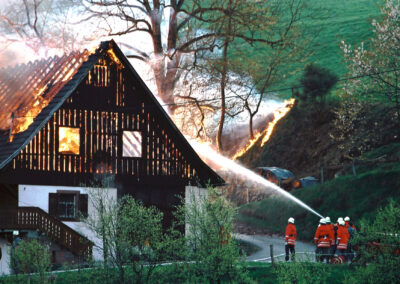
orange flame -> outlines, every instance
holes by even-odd
[[[232,160],[235,160],[243,155],[256,143],[259,138],[263,135],[264,131],[263,132],[257,133],[256,134],[254,138],[250,140],[249,141],[244,148],[243,148],[233,155]]]
[[[295,103],[295,100],[296,99],[292,98],[284,101],[285,106],[280,108],[279,108],[273,112],[274,119],[270,122],[269,122],[267,126],[262,132],[257,134],[255,138],[249,141],[247,145],[242,149],[237,152],[232,158],[232,160],[235,160],[240,157],[244,155],[258,140],[262,135],[264,137],[263,138],[261,142],[261,147],[265,145],[265,144],[269,139],[273,132],[275,126],[278,121],[282,118],[291,110]]]
[[[59,127],[59,151],[60,153],[69,154],[74,154],[79,155],[80,137],[79,128],[61,127]]]
[[[48,105],[48,100],[42,97],[42,94],[46,91],[47,87],[47,84],[36,91],[34,95],[34,101],[27,107],[28,111],[25,113],[23,117],[18,117],[18,113],[15,118],[12,122],[13,125],[12,134],[10,137],[10,142],[14,141],[13,140],[14,134],[25,131],[32,123],[35,117],[39,114],[42,109]]]

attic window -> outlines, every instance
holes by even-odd
[[[64,127],[59,127],[59,152],[63,154],[72,154],[79,155],[80,141],[80,129],[78,128]]]
[[[139,131],[123,131],[123,157],[142,157],[142,133]]]

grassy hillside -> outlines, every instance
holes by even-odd
[[[312,53],[309,58],[300,57],[297,62],[290,62],[282,73],[282,79],[269,89],[273,89],[290,87],[294,85],[298,85],[298,79],[304,68],[308,63],[315,63],[331,70],[341,77],[345,76],[346,70],[343,60],[343,55],[339,44],[343,40],[357,46],[360,42],[365,41],[372,36],[371,20],[380,16],[379,7],[383,0],[326,0],[322,1],[308,0],[303,0],[307,8],[303,10],[302,25],[304,29],[305,37],[312,40],[307,50]],[[250,49],[251,53],[246,57],[254,57],[258,60],[265,61],[262,54],[265,50]],[[291,96],[291,91],[281,92],[280,96],[287,97]],[[247,44],[244,50],[249,51]]]
[[[396,125],[396,119],[389,107],[382,104],[365,104],[361,110],[356,116],[353,129],[341,139],[341,131],[336,124],[336,117],[334,111],[337,101],[330,101],[322,112],[309,107],[295,106],[285,117],[278,122],[272,135],[267,143],[261,148],[261,139],[243,156],[238,160],[250,168],[262,166],[276,166],[291,170],[298,178],[310,175],[319,178],[323,167],[325,180],[333,178],[343,165],[350,163],[349,156],[357,157],[361,154],[390,143],[398,141],[399,132]]]
[[[355,167],[357,175],[346,175],[317,186],[295,190],[293,194],[321,214],[325,216],[330,216],[333,221],[339,217],[350,216],[356,222],[362,218],[370,218],[374,216],[377,209],[387,204],[389,197],[400,201],[400,162],[388,162],[382,163],[378,162],[373,164]],[[248,204],[241,207],[239,212],[239,221],[247,223],[255,227],[266,228],[272,232],[283,233],[288,219],[292,215],[296,220],[296,224],[299,232],[299,238],[306,240],[311,240],[315,231],[319,218],[293,202],[287,200],[280,197],[273,197],[257,202]],[[363,158],[374,159],[385,155],[394,158],[400,159],[400,143],[394,143],[389,145],[384,146],[364,155]]]

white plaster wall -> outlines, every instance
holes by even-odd
[[[116,201],[117,199],[117,188],[107,188],[109,189],[99,188],[71,187],[67,186],[53,186],[31,185],[19,185],[19,207],[38,207],[48,213],[49,211],[48,205],[49,201],[49,193],[55,193],[59,190],[78,191],[82,194],[89,194],[88,203],[88,216],[94,216],[95,212],[91,196],[92,193],[101,190],[103,196],[109,200]],[[82,222],[62,222],[76,231],[85,236],[90,240],[95,243],[93,250],[93,258],[98,261],[102,260],[102,251],[98,248],[102,247],[102,243],[90,229]]]
[[[9,264],[10,258],[10,253],[11,247],[7,240],[2,238],[0,238],[0,247],[2,252],[2,256],[0,260],[0,275],[6,274],[10,274]]]
[[[198,205],[200,205],[203,199],[204,200],[208,195],[208,190],[204,188],[201,188],[193,186],[186,186],[185,189],[185,204],[186,206],[190,206],[194,203]],[[185,234],[188,235],[189,231],[189,224],[186,223],[185,228]]]

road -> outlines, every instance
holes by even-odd
[[[270,245],[273,245],[273,253],[277,261],[284,261],[284,256],[285,250],[284,237],[276,235],[254,235],[236,234],[234,238],[251,243],[261,248],[262,249],[254,254],[247,257],[247,260],[252,261],[257,261],[255,260],[263,261],[267,258],[269,258],[265,261],[270,261]],[[305,259],[314,260],[315,246],[314,244],[300,241],[296,241],[296,254],[297,252],[301,253],[295,257]]]

